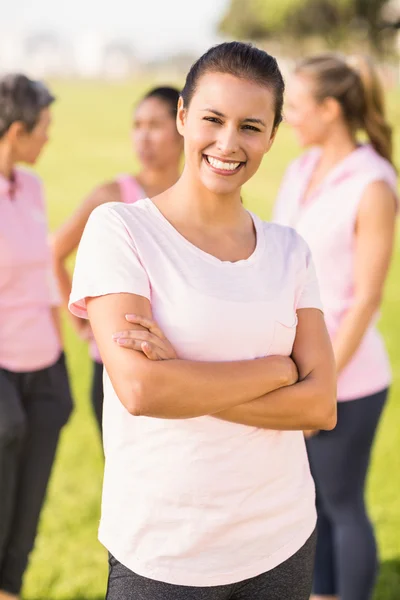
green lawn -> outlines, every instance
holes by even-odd
[[[74,415],[64,432],[40,528],[40,532],[25,583],[24,600],[98,600],[104,598],[106,579],[106,552],[97,541],[102,472],[102,454],[96,428],[89,404],[90,363],[85,345],[76,339],[66,322],[65,329],[68,358],[76,405]],[[52,140],[39,166],[46,185],[51,227],[55,228],[66,218],[93,186],[121,172],[129,172],[135,169],[131,156],[129,133],[131,107],[146,85],[108,85],[82,82],[73,84],[59,83],[53,86],[59,99],[55,107]],[[398,317],[400,296],[400,255],[398,247],[388,283],[381,326],[390,350],[395,379],[389,404],[383,419],[375,449],[368,491],[368,501],[378,534],[382,566],[375,600],[398,600],[400,596],[400,435],[400,353],[399,349],[400,321]],[[244,192],[246,204],[263,217],[269,218],[272,203],[285,167],[298,151],[290,132],[283,127],[274,146],[259,172]],[[393,91],[390,96],[392,120],[400,125],[400,106]],[[400,141],[398,137],[396,149],[400,150]],[[400,165],[400,152],[396,161]]]

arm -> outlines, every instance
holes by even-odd
[[[359,346],[365,333],[381,302],[384,285],[392,254],[395,228],[396,206],[394,194],[385,182],[375,182],[369,185],[362,199],[357,218],[355,237],[355,296],[353,304],[345,315],[333,343],[337,367],[339,374],[349,362]]]
[[[63,340],[61,322],[60,308],[57,306],[52,306],[51,309],[52,319],[61,345],[63,348]]]
[[[261,428],[280,430],[333,429],[336,424],[336,381],[334,359],[331,345],[322,314],[318,309],[299,309],[298,314],[298,326],[293,351],[293,358],[298,368],[299,374],[299,382],[291,386],[276,390],[257,399],[221,412],[213,416],[228,421]]]
[[[139,351],[130,351],[114,342],[113,332],[127,330],[126,314],[142,315],[147,318],[151,318],[151,309],[149,301],[142,296],[127,293],[106,295],[93,298],[85,298],[90,321],[104,364],[113,386],[121,402],[131,414],[172,419],[189,418],[212,414],[233,406],[246,402],[285,385],[289,385],[297,380],[297,373],[292,361],[287,357],[271,357],[254,360],[233,362],[198,362],[175,359],[162,361],[152,361]],[[131,324],[131,328],[145,329],[140,326]]]
[[[119,187],[117,183],[113,182],[104,185],[96,189],[92,194],[88,196],[76,211],[52,236],[51,241],[54,272],[57,280],[62,300],[63,307],[68,308],[68,302],[71,291],[71,278],[68,270],[66,266],[66,260],[78,246],[88,219],[92,211],[98,206],[107,202],[120,201]],[[87,322],[71,314],[70,315],[73,323],[78,332],[83,331],[87,325]]]

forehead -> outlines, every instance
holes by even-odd
[[[172,118],[171,112],[169,108],[166,103],[162,100],[155,97],[142,100],[137,107],[134,114],[135,120],[163,119],[170,117]]]
[[[260,118],[267,118],[273,116],[275,112],[275,100],[273,91],[269,88],[248,80],[224,73],[207,73],[199,79],[192,103],[196,109],[201,110],[205,108],[211,108],[220,112],[228,116],[235,116],[242,119],[247,117]]]

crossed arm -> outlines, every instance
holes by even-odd
[[[321,313],[315,309],[304,309],[299,312],[299,323],[293,355],[297,365],[288,357],[272,356],[253,360],[229,362],[202,362],[183,360],[175,357],[168,360],[151,360],[141,351],[129,351],[113,339],[114,332],[128,329],[125,314],[143,315],[147,320],[152,318],[150,303],[143,297],[130,294],[112,294],[87,299],[88,315],[104,364],[113,386],[122,403],[132,415],[177,419],[211,415],[229,421],[271,429],[332,429],[336,424],[335,371],[332,350]],[[145,332],[147,328],[137,324],[129,324],[129,330]]]

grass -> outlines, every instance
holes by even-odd
[[[102,453],[98,435],[89,404],[90,363],[86,346],[77,340],[65,321],[66,346],[76,405],[72,419],[64,430],[35,549],[25,581],[24,600],[99,600],[104,598],[107,572],[106,552],[97,541],[102,474]],[[94,186],[122,172],[131,172],[135,167],[131,157],[129,134],[131,108],[146,84],[105,85],[100,83],[55,83],[54,88],[59,99],[54,108],[54,126],[52,140],[38,168],[46,184],[51,229],[58,226]],[[389,402],[383,418],[374,450],[368,489],[368,502],[377,531],[382,563],[375,600],[397,600],[400,596],[400,512],[398,496],[400,488],[399,428],[400,416],[400,355],[398,344],[400,333],[398,310],[400,299],[400,255],[398,245],[386,291],[381,327],[390,351],[394,374],[394,383]],[[298,151],[290,132],[283,127],[273,148],[259,172],[245,189],[244,196],[246,204],[264,218],[268,218],[284,169]],[[392,120],[400,126],[400,107],[393,91],[390,98]],[[399,152],[396,161],[400,164]]]

